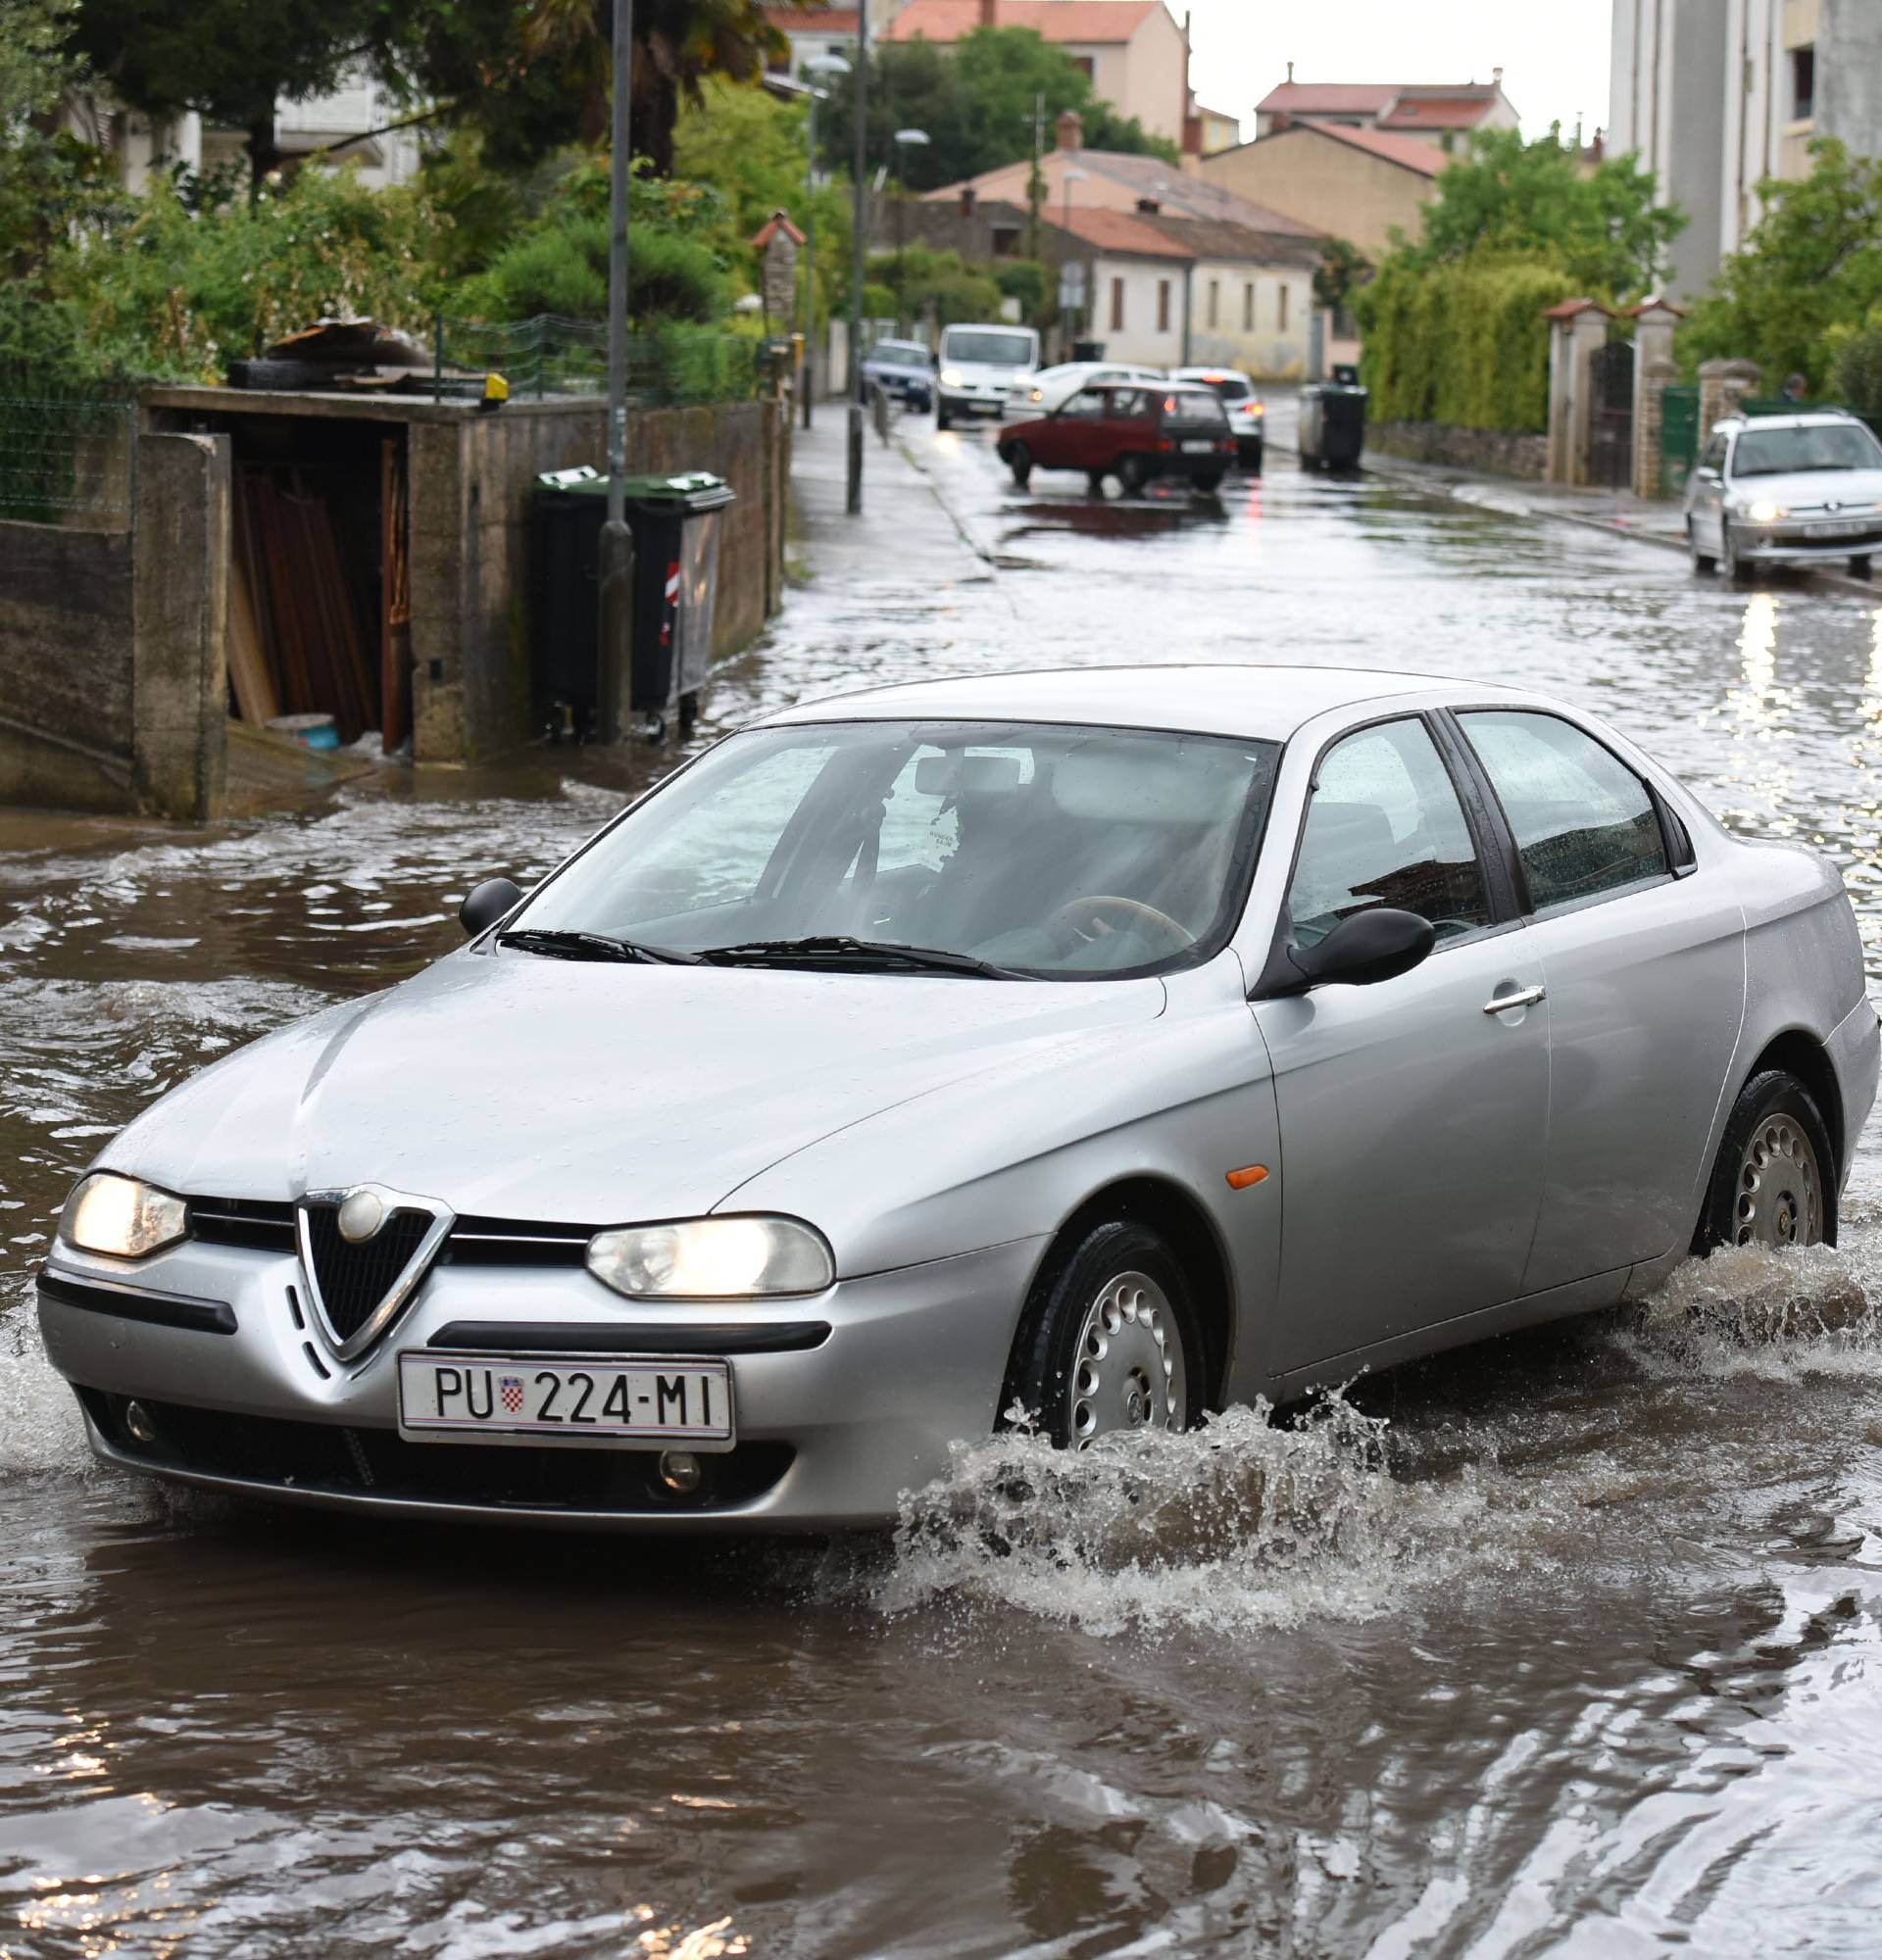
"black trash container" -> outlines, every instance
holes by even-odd
[[[683,731],[689,729],[710,667],[718,558],[719,513],[734,500],[731,486],[709,472],[630,477],[623,487],[635,552],[631,709],[653,718],[661,735],[675,708]],[[592,739],[598,723],[601,534],[606,515],[607,478],[587,466],[538,476],[533,514],[532,579],[536,630],[532,677],[536,719],[552,739]]]
[[[1302,464],[1307,468],[1358,466],[1364,443],[1367,390],[1358,382],[1358,369],[1343,364],[1335,367],[1331,380],[1307,385],[1300,392],[1298,447]]]

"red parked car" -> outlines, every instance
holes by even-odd
[[[1096,492],[1107,475],[1115,475],[1125,495],[1138,494],[1153,477],[1183,477],[1200,493],[1215,491],[1235,457],[1236,445],[1221,399],[1208,387],[1170,383],[1104,382],[1086,386],[1048,415],[1007,426],[996,450],[1020,489],[1026,488],[1034,468],[1083,471]]]

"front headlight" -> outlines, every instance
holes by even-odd
[[[950,368],[942,370],[940,378],[944,385],[957,386],[961,384],[964,378],[961,369]]]
[[[186,1200],[130,1177],[111,1172],[96,1172],[82,1179],[73,1192],[61,1215],[57,1234],[66,1244],[86,1251],[135,1259],[181,1240],[188,1234]]]
[[[589,1243],[587,1268],[612,1289],[630,1298],[700,1299],[802,1295],[821,1292],[834,1282],[834,1257],[822,1236],[804,1222],[782,1217],[724,1216],[620,1228],[598,1233]]]
[[[1758,499],[1749,504],[1746,514],[1751,520],[1758,523],[1770,523],[1781,519],[1786,514],[1785,507],[1769,499]]]

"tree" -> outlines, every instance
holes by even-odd
[[[1586,170],[1575,147],[1563,146],[1557,131],[1528,143],[1512,128],[1476,134],[1467,153],[1445,166],[1436,181],[1434,198],[1423,206],[1422,243],[1402,247],[1417,265],[1460,262],[1478,256],[1526,256],[1560,266],[1578,286],[1614,297],[1655,291],[1662,275],[1667,248],[1688,220],[1675,207],[1656,203],[1657,178],[1631,156],[1609,158]]]
[[[1829,380],[1838,328],[1856,328],[1882,303],[1882,159],[1853,157],[1841,142],[1820,139],[1811,145],[1812,172],[1803,179],[1759,183],[1762,214],[1741,250],[1726,257],[1713,287],[1683,325],[1678,342],[1683,358],[1736,357],[1756,360],[1773,383],[1793,371],[1803,372],[1813,392]]]
[[[872,52],[869,84],[867,153],[872,162],[896,167],[894,130],[912,125],[925,130],[930,143],[906,157],[908,188],[916,192],[933,189],[1031,157],[1036,104],[1043,96],[1046,147],[1052,147],[1055,121],[1066,108],[1079,112],[1089,147],[1162,156],[1173,163],[1176,149],[1096,97],[1089,76],[1035,30],[1017,27],[980,27],[947,50],[923,39],[888,44]],[[854,154],[853,79],[835,76],[823,119],[831,157],[848,157]]]
[[[17,281],[33,279],[50,249],[86,216],[104,213],[114,201],[105,161],[98,151],[63,130],[57,113],[69,92],[84,85],[84,62],[73,45],[74,0],[0,0],[0,260]],[[9,330],[0,342],[16,348],[21,335]]]
[[[1337,311],[1349,307],[1355,289],[1371,277],[1374,268],[1355,244],[1341,237],[1329,236],[1322,242],[1320,262],[1312,273],[1314,304],[1320,308]]]
[[[122,101],[157,121],[170,121],[188,111],[246,132],[252,181],[258,184],[282,162],[274,132],[277,101],[305,99],[329,90],[358,63],[371,61],[387,47],[387,0],[78,0],[75,42],[89,60],[93,74]]]

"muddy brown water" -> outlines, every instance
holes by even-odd
[[[397,1529],[172,1497],[89,1466],[67,1394],[39,1359],[29,1279],[71,1177],[130,1113],[201,1061],[328,999],[384,985],[454,943],[454,900],[482,873],[538,871],[617,808],[623,785],[595,757],[559,751],[492,773],[386,774],[317,811],[192,834],[73,820],[0,819],[0,1954],[840,1955],[1249,1953],[1330,1956],[1875,1953],[1882,1921],[1882,1136],[1864,1140],[1840,1251],[1688,1267],[1647,1313],[1541,1331],[1364,1383],[1303,1430],[1234,1414],[1209,1431],[1075,1460],[985,1444],[916,1501],[892,1544],[718,1546]],[[1001,545],[999,575],[940,586],[917,560],[802,589],[768,646],[724,676],[708,729],[845,680],[1058,660],[1300,657],[1518,677],[1612,713],[1741,829],[1815,841],[1843,861],[1882,976],[1882,611],[1788,586],[1749,595],[1692,579],[1670,554],[1362,483],[1233,482],[1218,513],[1009,495],[977,439],[923,436],[934,466]]]

